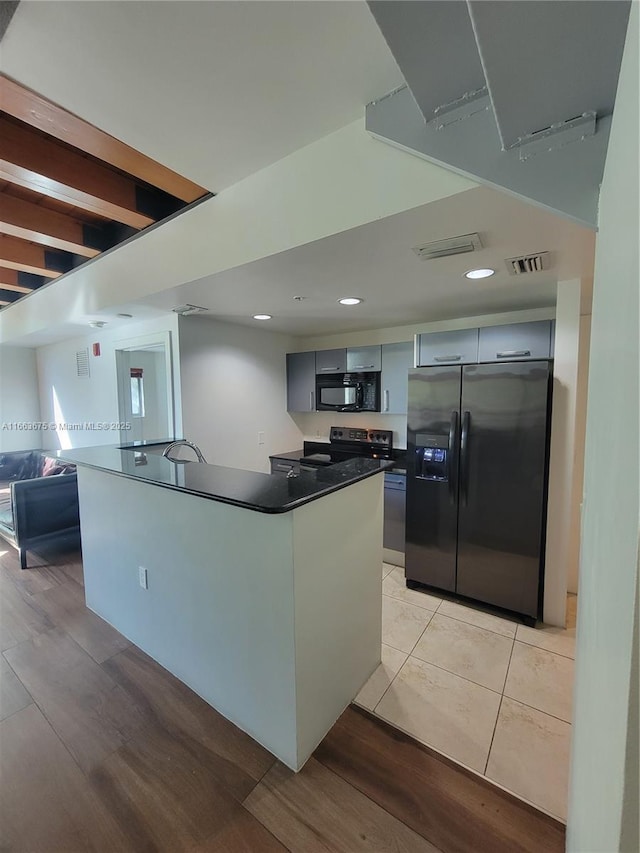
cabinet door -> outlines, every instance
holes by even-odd
[[[271,469],[271,473],[282,473],[287,474],[291,472],[298,473],[300,472],[300,463],[292,460],[281,459],[276,457],[270,457]]]
[[[425,366],[454,364],[477,363],[478,359],[478,329],[466,329],[441,332],[419,334],[418,357],[418,366]]]
[[[287,412],[307,412],[316,410],[315,395],[315,352],[287,353]]]
[[[479,351],[478,362],[484,362],[531,360],[548,358],[550,353],[551,321],[546,320],[531,322],[487,327],[479,329]]]
[[[381,345],[368,346],[353,348],[347,348],[347,372],[377,372],[381,370]]]
[[[317,351],[315,355],[315,369],[317,374],[346,373],[346,349],[342,349],[337,349]]]
[[[414,346],[412,342],[403,342],[382,345],[381,404],[381,413],[407,414],[408,387],[408,371],[413,367],[414,353]]]
[[[383,535],[383,548],[404,553],[405,549],[405,516],[406,494],[406,477],[401,475],[385,473],[384,482],[384,512]]]

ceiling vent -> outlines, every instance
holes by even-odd
[[[76,368],[78,377],[87,377],[90,375],[89,360],[89,350],[87,348],[76,351]]]
[[[507,259],[505,261],[509,274],[514,275],[520,275],[542,271],[550,268],[550,252],[542,252],[540,253]]]
[[[199,306],[188,304],[183,305],[179,306],[173,308],[172,311],[182,316],[186,316],[200,313],[207,312],[209,309]]]
[[[413,247],[413,250],[421,260],[429,260],[457,255],[474,251],[482,248],[482,244],[478,234],[474,233],[428,243],[421,246]]]

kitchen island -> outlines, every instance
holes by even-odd
[[[380,661],[383,476],[390,463],[360,458],[291,478],[196,463],[173,462],[140,444],[59,451],[58,456],[77,465],[86,604],[292,769],[298,771]]]

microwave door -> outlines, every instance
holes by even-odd
[[[340,386],[336,387],[322,387],[320,390],[320,404],[329,408],[341,409],[355,406],[356,400],[356,388],[349,386]]]

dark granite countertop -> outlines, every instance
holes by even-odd
[[[287,477],[280,474],[273,475],[194,462],[177,462],[169,460],[156,453],[145,453],[145,447],[168,443],[164,441],[134,442],[128,444],[59,450],[56,455],[65,461],[143,482],[264,513],[280,513],[287,512],[347,486],[391,468],[393,462],[358,458],[310,471],[304,471],[294,477]]]
[[[298,461],[306,454],[302,448],[298,450],[273,454],[268,458],[273,459],[280,459],[294,461]]]

